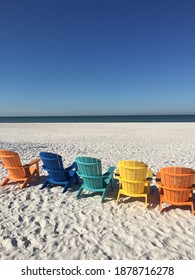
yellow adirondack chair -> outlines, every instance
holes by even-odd
[[[0,159],[2,162],[2,166],[8,170],[8,176],[1,182],[1,186],[7,185],[6,184],[10,181],[21,182],[20,189],[24,188],[31,180],[33,176],[35,176],[39,179],[39,167],[38,163],[40,159],[38,158],[37,158],[33,160],[28,164],[24,165],[22,165],[20,158],[17,152],[10,151],[6,150],[0,150]]]
[[[119,190],[117,198],[116,203],[118,203],[121,195],[129,196],[130,197],[144,197],[145,201],[145,206],[148,206],[148,197],[150,192],[150,188],[151,178],[147,180],[147,176],[152,178],[152,171],[148,169],[148,165],[142,162],[130,160],[122,160],[118,162],[118,170],[116,171],[115,178],[119,179]]]

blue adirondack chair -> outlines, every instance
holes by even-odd
[[[40,152],[39,156],[41,159],[43,163],[43,169],[47,171],[49,176],[48,177],[40,189],[42,190],[43,189],[51,184],[54,185],[58,185],[63,186],[63,193],[67,190],[70,185],[71,182],[75,179],[76,185],[78,182],[78,176],[76,172],[77,168],[77,165],[75,161],[70,167],[64,168],[62,160],[62,158],[60,155],[48,152]]]
[[[81,157],[81,156],[76,158],[77,168],[78,166],[77,174],[82,178],[83,182],[77,194],[76,198],[80,198],[81,193],[84,189],[91,192],[102,192],[101,203],[104,201],[106,193],[109,189],[110,188],[112,188],[113,176],[113,172],[115,168],[116,167],[109,167],[109,168],[106,173],[102,174],[102,167],[101,162],[99,159],[87,157]]]

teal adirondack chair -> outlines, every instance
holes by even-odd
[[[99,159],[88,157],[80,156],[76,158],[77,168],[78,166],[77,174],[82,178],[83,182],[77,194],[76,198],[80,198],[81,193],[84,189],[90,192],[102,192],[101,203],[104,201],[106,193],[109,189],[110,188],[112,188],[113,176],[113,172],[115,168],[116,167],[109,167],[106,173],[102,174],[102,167],[101,162]]]

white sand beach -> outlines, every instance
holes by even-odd
[[[101,197],[98,193],[86,195],[85,191],[79,200],[75,198],[79,186],[74,186],[63,194],[61,186],[39,190],[47,174],[42,169],[40,160],[40,180],[32,182],[29,186],[22,190],[19,189],[18,184],[12,183],[0,188],[0,259],[9,260],[38,260],[127,260],[165,260],[170,259],[195,260],[195,216],[191,215],[190,207],[169,207],[161,214],[159,210],[158,192],[155,183],[155,175],[151,184],[151,191],[148,208],[143,207],[143,199],[131,199],[116,206],[115,200],[117,195],[117,182],[115,182],[115,191],[109,193],[104,203],[100,203]],[[6,149],[18,152],[24,164],[37,157],[41,151],[48,151],[60,154],[63,158],[65,167],[69,165],[75,160],[76,156],[83,155],[95,157],[102,160],[103,172],[110,166],[117,166],[117,162],[122,159],[131,159],[146,162],[155,174],[162,166],[183,166],[195,169],[195,123],[52,123],[45,123],[11,124],[0,123],[0,149]],[[8,172],[0,166],[0,182]]]

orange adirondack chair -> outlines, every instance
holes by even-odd
[[[182,205],[187,205],[191,206],[191,211],[194,216],[194,212],[193,191],[195,189],[193,186],[195,172],[194,170],[190,168],[180,167],[165,167],[160,169],[160,174],[158,171],[157,175],[157,179],[162,181],[159,181],[161,182],[156,181],[156,185],[157,185],[159,189],[160,199],[160,211],[162,212],[163,208],[162,206],[163,202],[173,205],[184,206]]]
[[[38,158],[37,158],[33,160],[28,164],[24,165],[22,165],[20,158],[17,152],[10,151],[6,150],[0,150],[0,159],[2,162],[2,166],[8,170],[8,176],[1,182],[1,186],[3,186],[7,184],[10,180],[12,181],[21,182],[20,189],[23,189],[31,180],[33,176],[37,177],[38,180],[39,176],[39,167],[38,163],[40,159]]]

